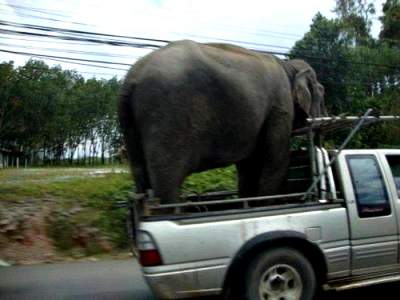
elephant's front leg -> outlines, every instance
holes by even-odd
[[[265,130],[264,150],[263,155],[260,159],[262,164],[262,169],[260,177],[258,195],[272,195],[281,193],[287,174],[290,155],[289,153],[291,132],[292,128],[292,119],[289,114],[281,112],[272,112],[266,123]]]

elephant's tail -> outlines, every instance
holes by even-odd
[[[143,193],[150,188],[150,184],[145,158],[141,136],[136,124],[134,106],[135,98],[136,82],[126,79],[119,96],[118,107],[118,112],[120,124],[124,138],[129,162],[134,176],[137,193]]]

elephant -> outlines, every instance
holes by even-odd
[[[211,43],[203,44],[188,40],[173,42],[147,55],[135,63],[128,72],[122,86],[118,101],[118,116],[126,145],[128,157],[138,193],[144,193],[150,189],[163,205],[178,202],[180,188],[186,177],[193,173],[235,164],[238,172],[238,189],[240,197],[277,194],[284,183],[288,166],[291,134],[294,127],[299,126],[308,117],[318,117],[325,114],[323,86],[317,81],[316,73],[309,64],[302,60],[282,60],[272,55],[263,54],[230,44]]]

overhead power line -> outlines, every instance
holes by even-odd
[[[99,33],[87,31],[79,30],[68,29],[56,27],[52,27],[20,23],[4,21],[0,21],[0,25],[6,26],[10,26],[24,28],[36,30],[49,31],[54,32],[65,33],[94,36],[100,36],[118,38],[133,39],[138,40],[155,42],[164,43],[168,43],[171,41],[167,40],[149,38],[137,37],[133,36],[119,35],[103,33]]]
[[[2,33],[14,35],[21,35],[41,37],[48,38],[52,38],[64,40],[74,41],[89,42],[93,43],[110,45],[115,46],[129,46],[129,47],[133,46],[139,48],[159,48],[160,46],[158,45],[127,42],[111,40],[102,40],[90,38],[82,38],[71,36],[61,36],[41,33],[22,31],[4,29],[0,29],[1,34]]]
[[[111,53],[104,52],[90,51],[85,51],[70,49],[51,48],[43,47],[29,46],[23,45],[19,45],[17,44],[11,45],[7,43],[0,42],[0,46],[29,49],[32,50],[38,50],[42,51],[59,52],[63,53],[76,54],[94,56],[99,56],[115,58],[122,58],[133,59],[132,55],[115,54]]]
[[[71,19],[71,16],[64,14],[59,11],[52,10],[32,7],[22,6],[24,5],[6,4],[0,3],[1,6],[8,7],[12,7],[17,15],[26,16],[30,18],[33,18],[47,20],[56,22],[60,22],[73,24],[78,25],[88,26],[92,27],[92,25],[87,24],[79,22],[77,22],[69,20],[64,20],[48,17],[51,16]],[[40,14],[38,15],[29,14],[24,11],[26,11],[32,13]],[[0,9],[2,11],[8,12],[7,11],[6,9]],[[45,15],[45,17],[44,17],[40,15]]]
[[[45,38],[46,39],[41,38],[37,39],[35,37],[29,38],[30,37],[24,38],[14,36],[12,37],[13,41],[26,41],[36,43],[50,43],[60,45],[68,45],[73,46],[80,45],[85,46],[92,45],[93,47],[93,43],[88,42],[84,43],[83,41],[83,43],[72,41],[63,41],[53,40]],[[11,40],[9,39],[11,38],[6,36],[11,34],[7,33],[4,33],[6,34],[4,36],[0,36],[0,39],[2,39]],[[1,28],[0,30],[1,32]]]
[[[166,44],[171,42],[170,40],[149,38],[136,36],[119,35],[104,33],[100,33],[87,31],[66,29],[64,28],[43,26],[21,23],[10,22],[4,21],[0,21],[0,25],[6,26],[10,26],[20,28],[24,28],[33,30],[37,30],[50,32],[67,33],[76,35],[77,34],[82,37],[87,35],[92,36],[97,36],[117,38],[130,39],[151,42]],[[271,47],[275,48],[290,49],[289,47],[252,42],[242,41],[230,39],[226,39],[212,38],[212,39],[221,41],[237,43],[256,46]],[[123,45],[129,46],[131,43],[124,41],[119,41]],[[161,45],[151,44],[147,46],[154,47],[160,47]],[[198,36],[196,37],[209,38],[202,36]],[[118,42],[113,39],[112,42]],[[51,37],[55,37],[52,34]],[[94,41],[91,38],[90,41]],[[195,34],[191,36],[196,36]]]
[[[0,5],[8,7],[11,7],[15,9],[27,10],[44,14],[49,15],[51,15],[61,17],[69,17],[68,15],[62,14],[58,11],[51,10],[47,9],[38,8],[23,6],[24,5],[8,4],[0,4]]]
[[[8,5],[0,3],[2,5],[6,7],[10,6],[18,10],[17,14],[23,16],[30,18],[40,19],[45,20],[56,22],[66,23],[80,25],[88,27],[96,27],[92,24],[77,22],[47,17],[50,15],[58,16],[64,18],[70,18],[70,16],[58,13],[56,13],[60,11],[53,10],[49,10],[23,6],[19,5]],[[245,32],[252,35],[274,37],[272,38],[286,39],[293,40],[293,38],[299,38],[303,35],[298,34],[281,32],[266,30],[249,30],[251,29],[244,30],[242,27],[238,28],[239,27],[225,26],[220,24],[216,24],[217,27],[224,28],[229,28],[236,32]],[[46,17],[29,14],[19,11],[27,11],[31,13],[37,13],[46,15]],[[6,10],[0,8],[0,11],[9,12]]]
[[[75,61],[84,62],[90,62],[97,63],[114,65],[118,65],[131,66],[132,64],[114,62],[98,60],[83,59],[77,58],[72,58],[59,56],[47,55],[35,53],[25,52],[13,51],[4,49],[0,49],[0,52],[15,54],[20,55],[26,55],[38,57],[53,59],[62,59]]]
[[[46,59],[60,62],[73,64],[86,66],[100,68],[116,70],[128,72],[128,67],[127,69],[111,67],[84,63],[75,61],[78,59],[70,58],[54,58],[54,56],[40,55],[30,53],[22,52],[17,52],[13,54],[27,55],[33,57],[35,57],[46,58]],[[324,80],[320,82],[323,83],[327,83],[335,85],[353,86],[366,85],[374,84],[376,82],[366,82],[362,81],[358,82],[339,82],[327,80],[324,81]],[[98,73],[95,72],[78,72],[81,73],[85,73],[96,74]],[[0,52],[3,52],[5,50],[0,49]],[[102,74],[103,73],[99,73],[98,74]],[[108,74],[106,75],[110,75],[112,74]]]
[[[116,77],[116,74],[107,73],[95,72],[83,71],[78,72],[80,73],[92,75],[94,75],[105,76]]]
[[[0,25],[27,28],[33,30],[37,30],[51,32],[57,32],[78,34],[78,36],[64,35],[55,35],[42,33],[21,31],[4,29],[0,29],[0,32],[11,34],[33,35],[33,36],[53,38],[67,40],[93,42],[91,43],[105,44],[115,46],[123,46],[141,48],[149,48],[153,49],[161,47],[160,43],[164,44],[171,41],[166,40],[147,38],[135,36],[116,35],[103,33],[99,33],[77,30],[72,30],[54,27],[40,26],[22,23],[8,22],[0,21]],[[399,66],[384,64],[370,63],[354,61],[345,61],[350,64],[367,65],[397,69]],[[119,40],[95,39],[94,36],[110,37],[119,38],[131,39],[149,42],[154,42],[152,43],[145,43],[131,42]],[[291,54],[288,52],[271,51],[250,48],[249,49],[263,53],[287,56]],[[303,55],[303,58],[327,61],[326,57],[319,57],[311,55]],[[252,43],[243,41],[229,40],[230,42],[241,43],[246,43],[249,45],[253,45],[257,46],[257,43]],[[280,46],[274,45],[258,44],[260,45],[285,48]],[[86,37],[87,34],[91,37]]]
[[[277,48],[290,50],[291,49],[290,47],[280,46],[269,44],[259,43],[255,42],[251,42],[236,40],[231,39],[217,38],[214,37],[211,39],[219,41],[228,42],[246,45],[260,46],[267,47]],[[200,38],[204,38],[206,39],[210,37],[207,37],[199,35],[188,34],[188,36]]]
[[[67,23],[71,24],[80,25],[89,26],[82,23],[70,21],[61,20],[53,18],[46,17],[34,15],[23,12],[19,12],[16,14],[22,17],[36,19],[50,21],[54,22]],[[2,9],[0,8],[1,13],[5,16],[9,17],[14,15],[14,13],[12,13],[4,9]]]
[[[74,35],[57,35],[45,33],[4,29],[0,28],[0,32],[8,34],[12,34],[33,36],[60,39],[77,42],[78,41],[83,41],[93,43],[110,45],[115,46],[123,46],[139,48],[158,48],[163,45],[158,44],[130,42],[120,40],[98,39],[92,37],[97,36],[108,36],[119,37],[115,35],[90,32],[90,37],[84,36],[89,32],[85,31],[72,31]],[[384,64],[370,63],[354,61],[344,61],[344,62],[355,65],[363,65],[396,69],[398,70],[399,66]],[[14,51],[6,50],[10,53],[26,55],[33,55],[37,57],[59,59],[66,59],[71,60],[71,58],[67,57],[56,56]],[[17,26],[25,28],[26,25],[31,26],[30,30],[43,30],[54,33],[54,29],[59,31],[59,28],[48,27],[40,26],[25,24],[20,24]],[[147,42],[166,43],[169,41],[165,40],[137,37],[118,36],[120,37],[142,40]],[[129,66],[132,64],[119,63],[104,61],[84,59],[77,59],[75,61],[100,63],[107,64],[116,64]],[[255,49],[250,49],[262,53],[288,56],[289,52],[270,51]],[[335,59],[328,59],[311,55],[302,55],[302,57],[312,60],[319,60],[326,63]],[[250,45],[258,45],[254,43],[232,40],[226,40],[226,41],[238,43],[247,43]],[[5,22],[0,21],[0,25],[14,27],[15,25],[3,25],[10,22]],[[260,45],[273,47],[275,45],[257,44]],[[72,30],[64,30],[63,31],[69,32]],[[314,63],[321,63],[318,61],[314,61]],[[18,23],[11,22],[13,24],[18,24]],[[77,33],[75,32],[85,32],[83,33]],[[338,61],[341,59],[336,59],[334,60]],[[90,53],[87,52],[82,54]]]
[[[120,68],[105,66],[100,65],[77,62],[70,59],[62,59],[52,58],[46,57],[46,59],[59,62],[85,66],[100,68],[107,69],[123,71],[125,71],[125,72],[129,70],[129,68],[123,69],[125,68]],[[22,54],[20,55],[25,55],[30,56],[29,54]],[[31,56],[34,57],[36,56]]]

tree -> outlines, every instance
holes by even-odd
[[[382,23],[382,28],[379,36],[381,40],[389,44],[389,45],[399,47],[400,45],[400,0],[386,0],[383,6],[383,15],[380,19]]]
[[[103,100],[102,111],[103,117],[99,121],[98,131],[101,144],[101,161],[103,165],[105,162],[105,153],[107,149],[109,153],[114,152],[111,148],[114,137],[118,132],[117,117],[116,113],[117,109],[115,96],[116,96],[120,88],[121,83],[115,78],[111,79],[111,80],[104,82],[103,89],[104,94],[102,98]]]
[[[331,113],[337,113],[345,111],[349,109],[347,101],[347,90],[346,86],[350,67],[348,49],[346,42],[343,38],[340,23],[336,20],[329,20],[319,13],[313,18],[313,23],[311,24],[310,31],[306,33],[302,39],[296,42],[290,53],[290,58],[301,58],[306,60],[316,71],[319,81],[325,86],[326,102]]]
[[[116,117],[116,97],[121,83],[114,78],[110,80],[85,79],[73,71],[66,71],[57,66],[51,68],[41,61],[30,60],[23,66],[15,69],[12,62],[0,64],[0,128],[0,146],[13,150],[26,157],[34,158],[40,153],[41,158],[45,163],[60,164],[68,153],[70,163],[73,163],[74,155],[81,144],[90,144],[90,163],[94,162],[100,150],[102,159],[104,163],[106,150],[110,152],[110,148],[118,132]]]
[[[361,45],[367,45],[371,39],[370,35],[370,31],[372,23],[371,18],[375,13],[375,8],[372,2],[365,0],[336,0],[336,5],[334,11],[337,15],[345,36],[349,43],[353,44],[354,46]]]
[[[9,62],[0,64],[0,79],[1,77],[0,86],[0,147],[6,143],[7,137],[11,135],[11,131],[13,120],[13,115],[18,108],[19,104],[19,99],[13,96],[13,90],[16,80],[16,71],[15,73],[13,62]]]
[[[321,82],[325,87],[329,111],[334,114],[344,113],[355,114],[360,114],[368,108],[374,108],[382,114],[399,114],[398,87],[400,80],[400,51],[393,39],[387,41],[386,37],[396,38],[395,34],[391,35],[392,29],[397,27],[396,19],[399,8],[399,1],[391,1],[387,0],[384,6],[385,13],[381,20],[384,22],[380,40],[376,40],[370,36],[371,17],[375,12],[372,3],[362,0],[337,0],[335,10],[338,17],[330,21],[318,13],[314,18],[309,31],[295,45],[291,51],[291,58],[297,57],[304,58],[314,67]],[[378,147],[382,144],[388,145],[400,142],[398,135],[400,126],[392,124],[367,128],[357,140],[357,147]],[[397,35],[399,30],[394,29]]]

